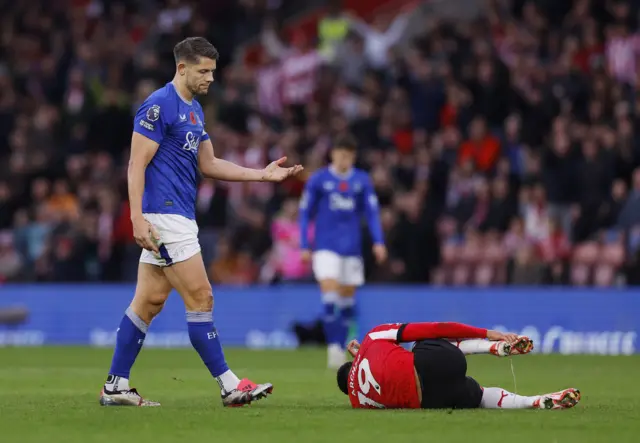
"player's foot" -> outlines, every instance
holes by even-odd
[[[337,369],[341,367],[346,361],[346,352],[342,347],[338,345],[333,344],[328,346],[327,351],[327,365],[329,369]]]
[[[578,389],[570,388],[562,391],[543,395],[534,403],[534,408],[543,409],[568,409],[573,407],[578,404],[581,398],[581,394]]]
[[[512,355],[516,355],[527,354],[533,350],[533,341],[527,337],[521,336],[513,343],[508,343],[504,341],[498,341],[493,343],[490,349],[490,353],[497,356],[502,357]]]
[[[531,352],[534,348],[533,340],[528,337],[524,336],[519,336],[515,342],[510,344],[510,355],[518,355],[527,354]]]
[[[137,391],[135,388],[125,390],[109,391],[104,387],[101,392],[99,401],[101,406],[142,406],[151,407],[160,406],[160,403],[144,399]]]
[[[511,350],[511,346],[505,341],[497,341],[493,343],[492,344],[490,348],[490,353],[493,355],[500,357],[504,357],[510,355]]]
[[[273,392],[273,386],[271,383],[257,384],[247,379],[242,379],[237,388],[228,392],[222,392],[222,402],[224,407],[238,407],[250,404],[251,402],[265,398]]]

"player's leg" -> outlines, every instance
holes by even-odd
[[[333,363],[339,367],[345,360],[345,348],[347,343],[349,330],[354,323],[356,314],[355,299],[356,291],[358,287],[364,284],[364,265],[361,257],[341,257],[341,270],[339,296],[337,300],[336,312],[338,323],[336,330],[336,335],[339,346],[334,352],[335,354]]]
[[[328,368],[339,368],[346,358],[344,347],[345,346],[341,339],[341,329],[337,305],[340,297],[341,257],[332,251],[321,250],[314,252],[312,261],[314,276],[320,287],[322,296],[323,310],[323,326],[326,340],[328,347]]]
[[[185,304],[189,335],[191,342],[211,374],[220,385],[224,406],[239,406],[264,397],[272,391],[272,385],[267,383],[258,385],[246,379],[240,380],[228,367],[220,341],[220,337],[213,323],[213,298],[211,286],[208,279],[199,249],[196,254],[183,261],[175,262],[169,267],[164,268],[164,272],[170,283],[180,294]]]
[[[484,339],[471,339],[450,341],[455,345],[466,355],[479,354],[490,354],[502,357],[512,355],[517,355],[526,354],[532,351],[534,347],[532,340],[525,336],[521,336],[513,343],[507,343],[503,341],[491,341]]]
[[[138,272],[138,277],[135,294],[132,302],[125,312],[117,331],[115,348],[109,373],[100,398],[100,404],[109,406],[120,405],[147,406],[157,406],[157,403],[144,400],[129,385],[130,371],[142,347],[149,325],[155,316],[161,311],[172,288],[160,267],[148,263],[140,262]],[[145,260],[145,253],[140,260]]]
[[[481,388],[482,392],[480,407],[490,409],[565,409],[573,407],[580,401],[581,395],[579,390],[572,388],[553,393],[533,396],[523,396],[512,393],[501,388],[493,387]],[[469,377],[469,385],[478,384],[473,379]],[[472,386],[468,389],[476,391],[478,387]]]
[[[421,408],[430,409],[451,408],[455,407],[460,396],[458,386],[465,379],[467,367],[466,359],[463,353],[449,341],[440,339],[430,339],[416,342],[412,349],[414,356],[414,366],[421,384],[422,396]]]

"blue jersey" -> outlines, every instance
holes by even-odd
[[[204,116],[201,105],[195,100],[188,102],[179,95],[171,81],[150,95],[137,111],[134,122],[134,131],[158,143],[158,149],[145,171],[145,186],[142,203],[142,213],[177,214],[195,220],[195,207],[198,173],[198,151],[200,142],[208,140],[209,136],[204,129]]]
[[[384,240],[380,222],[378,202],[370,177],[366,172],[355,168],[348,173],[341,176],[330,168],[323,168],[312,175],[306,185],[300,205],[301,249],[309,249],[308,231],[309,221],[313,219],[315,223],[315,233],[314,250],[327,250],[332,251],[342,256],[361,256],[361,225],[364,217],[367,221],[374,244],[383,244]]]

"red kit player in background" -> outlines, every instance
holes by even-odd
[[[499,388],[482,388],[477,381],[466,375],[467,365],[465,354],[491,354],[497,356],[525,354],[533,350],[533,343],[529,338],[470,326],[458,323],[443,322],[439,323],[427,323],[385,324],[372,329],[361,344],[354,339],[347,348],[355,360],[343,365],[337,372],[338,387],[348,396],[354,408],[436,409],[445,408],[563,409],[574,407],[580,401],[580,391],[572,388],[553,393],[533,396],[520,396]],[[405,342],[415,342],[412,351],[407,351],[398,344]]]

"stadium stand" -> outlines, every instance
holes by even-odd
[[[300,2],[267,0],[188,2],[71,0],[0,3],[0,281],[127,281],[134,278],[139,251],[132,239],[126,196],[126,167],[133,112],[148,93],[172,78],[172,45],[186,35],[205,35],[221,50],[220,74],[213,91],[202,101],[217,155],[246,166],[258,167],[283,154],[305,165],[307,174],[324,164],[332,138],[348,131],[360,141],[359,164],[370,171],[382,206],[382,220],[390,253],[389,263],[378,267],[368,257],[368,277],[370,281],[425,282],[441,285],[545,284],[607,286],[637,283],[640,236],[640,90],[638,7],[634,1],[493,1],[473,20],[452,22],[433,12],[422,28],[408,19],[435,9],[434,2],[390,2],[371,17],[359,13],[358,2],[317,2],[322,8],[300,16]],[[310,271],[300,262],[295,205],[307,176],[278,185],[201,182],[197,201],[203,251],[213,281],[233,284],[308,280]],[[286,68],[315,52],[301,75],[291,75]]]

